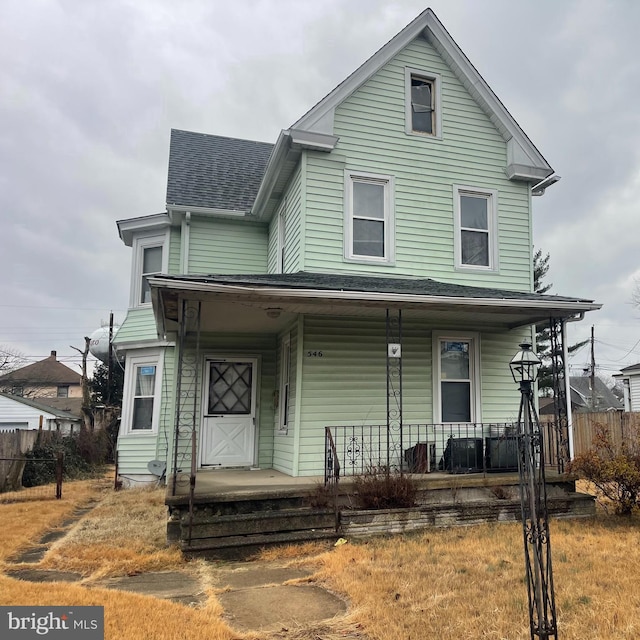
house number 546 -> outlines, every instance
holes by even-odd
[[[323,351],[319,350],[310,350],[306,352],[306,356],[309,357],[319,358],[323,357]]]

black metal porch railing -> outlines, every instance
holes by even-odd
[[[367,425],[329,426],[325,428],[326,451],[325,472],[325,481],[333,480],[331,472],[337,463],[341,476],[352,476],[384,470],[423,474],[435,472],[456,473],[518,472],[518,452],[517,427],[515,423],[448,423],[444,424],[406,424],[390,429],[385,425]],[[558,450],[558,438],[554,423],[541,424],[543,451],[547,469],[560,469],[561,457]]]

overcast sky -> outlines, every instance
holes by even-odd
[[[603,309],[570,326],[570,342],[586,337],[595,324],[597,362],[603,374],[640,361],[640,312],[630,304],[634,281],[640,273],[640,1],[620,0],[405,0],[4,0],[0,1],[0,268],[0,343],[38,360],[55,348],[61,360],[77,364],[79,356],[70,346],[83,347],[83,337],[108,320],[110,310],[122,322],[128,302],[130,250],[119,241],[115,220],[164,211],[170,128],[176,128],[270,142],[429,5],[562,180],[534,201],[534,245],[551,254],[552,293],[584,297],[604,304]],[[590,359],[585,348],[572,361],[577,374]]]

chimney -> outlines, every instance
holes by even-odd
[[[51,350],[51,356],[49,356],[55,360],[56,360],[57,352],[55,350]]]

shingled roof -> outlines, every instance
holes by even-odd
[[[171,205],[199,207],[214,209],[242,211],[248,211],[253,205],[274,144],[172,129],[171,136],[166,203],[169,209]]]
[[[50,356],[40,361],[15,370],[0,377],[0,384],[2,385],[10,383],[14,385],[80,385],[82,380],[81,375],[58,361],[56,352],[52,351]]]
[[[468,298],[528,301],[565,302],[589,303],[593,301],[578,298],[536,293],[530,293],[440,282],[429,278],[394,278],[324,273],[298,272],[285,274],[217,275],[189,276],[181,275],[174,276],[163,275],[161,279],[256,287],[294,289],[310,289],[332,291],[368,292]]]

